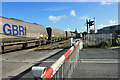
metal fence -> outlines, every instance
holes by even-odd
[[[39,78],[44,80],[45,79],[50,79],[54,80],[65,79],[71,78],[72,73],[75,68],[77,63],[80,56],[80,51],[83,47],[83,45],[82,41],[78,41],[78,42],[73,45],[75,46],[72,46],[65,54],[64,52],[64,56],[63,54],[55,63],[53,63],[47,70],[46,67],[34,67],[36,66],[32,67],[33,76],[37,79]]]
[[[98,44],[104,41],[109,41],[111,45],[112,43],[113,35],[111,34],[89,34],[85,36],[84,37],[84,43],[91,44]]]

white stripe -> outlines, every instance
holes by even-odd
[[[64,63],[65,57],[63,54],[55,63],[50,66],[53,68],[53,73],[55,71]]]
[[[56,62],[54,61],[42,61],[45,62]]]
[[[117,61],[118,62],[112,61],[106,61],[108,62],[104,61],[80,61],[78,62],[87,63],[120,63]]]
[[[119,60],[117,59],[79,59],[82,60]]]
[[[119,63],[118,60],[119,59],[80,59],[79,63],[80,62],[87,63]]]
[[[114,50],[113,50],[107,49],[114,53],[118,53],[117,49],[116,51]]]
[[[71,50],[70,54],[73,52],[74,48],[74,46],[73,46],[69,49]]]

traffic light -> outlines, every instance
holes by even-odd
[[[94,21],[90,21],[89,23],[89,27],[90,26],[94,25]]]

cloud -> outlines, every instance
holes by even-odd
[[[117,24],[117,21],[115,20],[109,20],[109,24],[112,25],[113,25]]]
[[[90,18],[87,16],[83,16],[79,17],[79,19],[84,20]]]
[[[63,31],[70,31],[70,28],[67,28]]]
[[[97,29],[101,29],[105,27],[111,26],[112,25],[107,25],[101,24],[97,26]]]
[[[111,2],[109,2],[103,1],[102,0],[101,5],[109,5],[113,3]]]
[[[62,19],[66,19],[68,17],[65,15],[61,16],[49,16],[48,19],[54,23],[55,23],[61,20]]]
[[[97,26],[97,29],[100,29],[106,26],[102,24],[101,24]]]
[[[81,28],[84,29],[83,25]]]
[[[76,16],[76,14],[74,10],[73,9],[70,13],[71,16]]]
[[[106,25],[101,24],[97,26],[97,29],[99,29],[109,26],[118,24],[117,20],[111,20],[110,18],[109,23],[110,24]]]
[[[67,32],[74,31],[74,29],[73,29],[67,28],[63,31],[69,31]]]

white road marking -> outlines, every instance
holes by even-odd
[[[118,51],[113,50],[109,49],[111,52],[119,54],[118,53]]]
[[[56,62],[56,60],[54,61],[49,60],[51,61],[42,61],[45,62]]]
[[[79,62],[86,63],[119,63],[118,59],[80,59]]]

